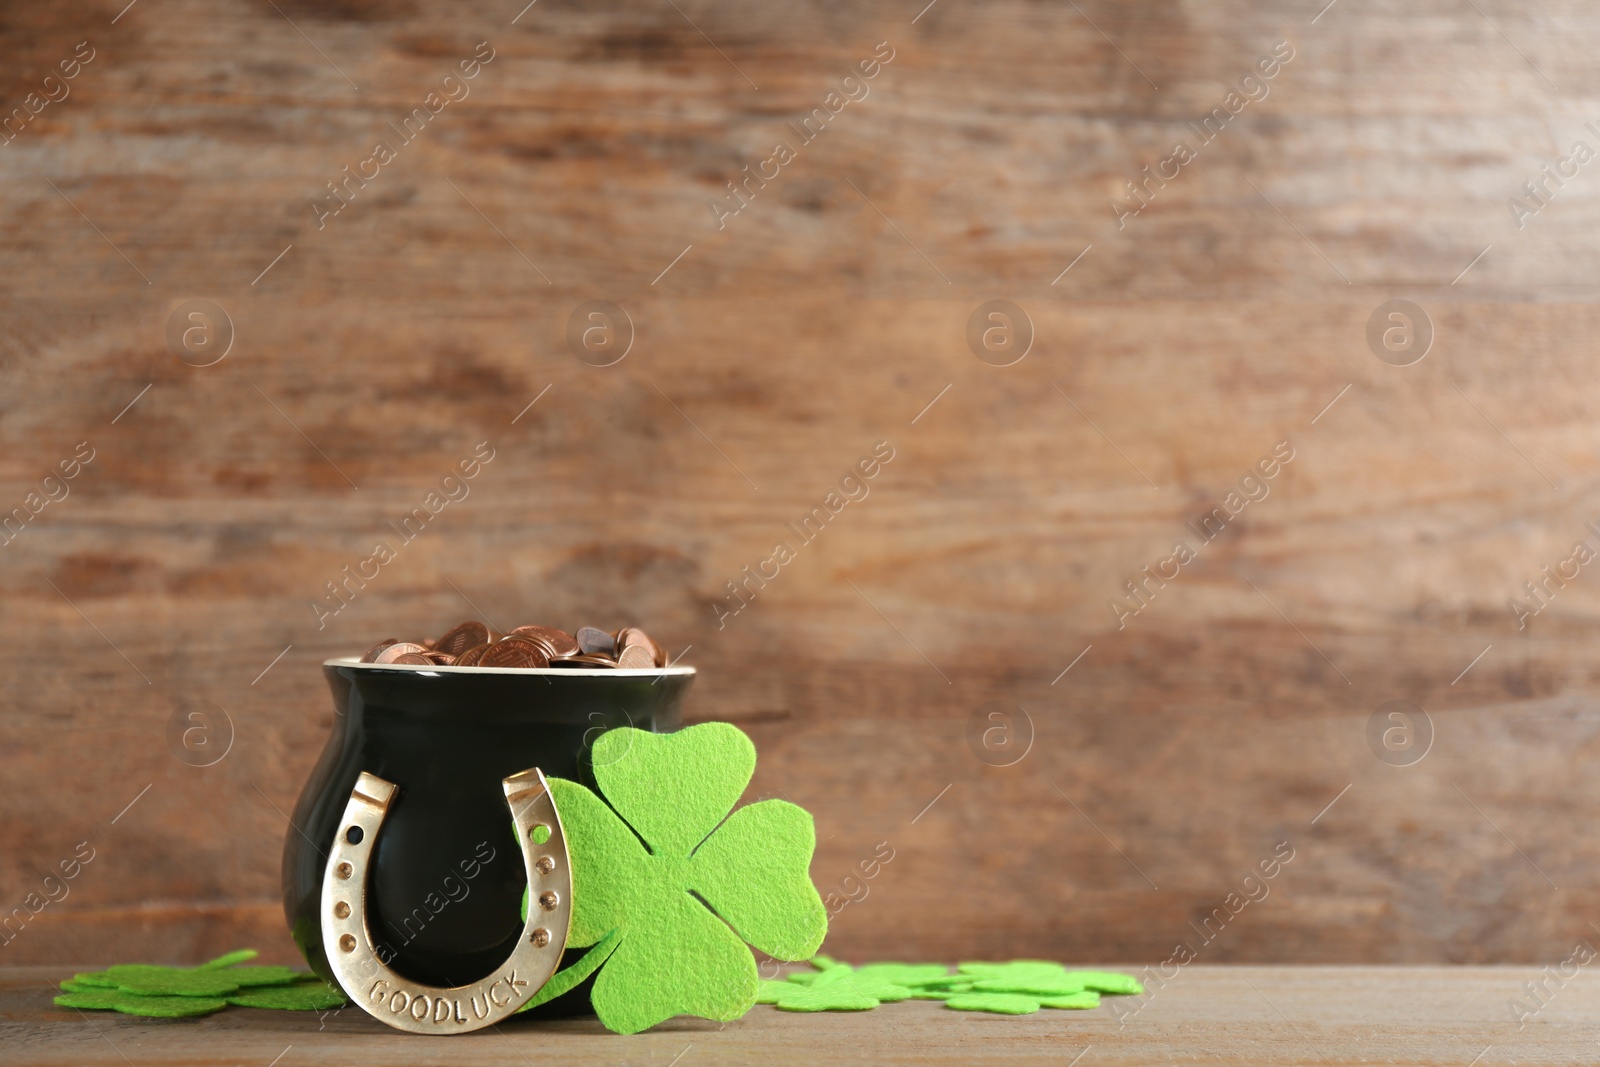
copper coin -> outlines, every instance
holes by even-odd
[[[387,664],[396,662],[403,655],[419,653],[426,651],[422,645],[408,642],[400,642],[386,646],[380,651],[373,662],[381,664]]]
[[[556,649],[550,641],[542,636],[522,634],[517,636],[521,639],[529,640],[543,651],[547,660],[553,658],[557,658],[558,654]]]
[[[457,656],[469,649],[489,642],[490,638],[487,627],[482,622],[466,621],[452,628],[439,638],[434,647],[438,650]]]
[[[643,646],[635,644],[625,648],[617,658],[617,667],[624,669],[650,669],[656,667],[656,662],[650,651]]]
[[[576,639],[582,653],[586,654],[601,653],[609,655],[615,652],[615,641],[611,634],[598,628],[585,626],[578,629]]]
[[[642,647],[650,654],[653,666],[664,667],[667,661],[664,650],[640,628],[630,627],[619,631],[617,638],[617,653],[619,657],[626,648],[633,646]]]
[[[577,654],[582,650],[576,638],[565,631],[555,628],[537,625],[519,626],[510,633],[514,635],[541,638],[550,646],[554,655],[561,656]]]
[[[459,667],[472,666],[477,666],[482,656],[490,646],[486,643],[469,649],[457,656],[454,665]]]
[[[544,668],[549,666],[549,658],[542,644],[520,637],[509,636],[489,646],[482,654],[477,665],[483,667],[520,668]]]
[[[550,666],[555,667],[584,668],[589,669],[602,668],[614,668],[618,665],[615,660],[608,656],[597,654],[581,654],[551,660]]]
[[[426,652],[422,653],[430,662],[436,665],[450,666],[455,664],[455,657],[447,653],[436,650],[431,650]]]
[[[397,638],[388,638],[376,645],[361,657],[360,663],[372,663],[377,662],[378,655],[385,649],[395,644],[399,643]]]
[[[426,665],[431,666],[435,665],[433,660],[425,653],[406,653],[390,661],[395,664],[410,665]]]

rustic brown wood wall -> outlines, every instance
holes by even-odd
[[[957,958],[979,954],[1159,962],[1185,942],[1205,961],[1557,961],[1597,932],[1597,667],[1600,567],[1570,561],[1576,541],[1600,548],[1594,338],[1600,167],[1573,148],[1600,149],[1599,18],[1580,3],[1109,3],[710,3],[699,0],[437,4],[319,0],[118,1],[0,7],[0,90],[13,137],[0,148],[0,511],[40,509],[0,551],[0,903],[10,912],[85,840],[95,858],[0,950],[0,962],[193,957],[249,943],[289,957],[276,890],[284,817],[322,745],[331,714],[318,663],[392,633],[432,633],[462,618],[640,622],[702,669],[691,714],[741,723],[761,746],[755,791],[787,795],[817,813],[816,881],[830,893],[885,841],[895,856],[835,918],[829,949],[846,957]],[[310,603],[483,440],[496,458],[348,607],[319,627]],[[895,457],[753,600],[719,628],[717,604],[881,440]],[[605,369],[580,363],[566,340],[573,309],[596,299],[623,306],[635,333],[627,358]],[[196,298],[222,306],[235,335],[225,359],[202,369],[177,358],[166,339],[174,308]],[[968,347],[968,319],[992,299],[1023,308],[1035,337],[1020,363],[992,367]],[[1395,367],[1368,347],[1368,318],[1395,298],[1419,304],[1435,335],[1421,362]],[[212,767],[181,762],[167,731],[193,700],[226,710],[232,749]],[[1212,543],[1189,528],[1283,441],[1294,455]],[[1426,710],[1432,745],[1379,758],[1368,729],[1392,699]],[[492,57],[408,144],[395,131],[483,41]],[[1110,603],[1182,541],[1197,551],[1122,627]],[[1548,567],[1571,575],[1523,629],[1506,603]],[[1011,750],[969,740],[988,701],[1021,706]],[[382,141],[394,154],[334,215],[328,190]],[[745,165],[778,175],[728,216]],[[69,482],[42,482],[84,442],[94,455]],[[1140,168],[1161,169],[1181,139],[1196,153],[1163,185]],[[1206,144],[1191,127],[1219,107],[1230,121]],[[1244,880],[1276,851],[1293,855],[1266,883]],[[794,127],[821,106],[829,122],[804,145]],[[1218,907],[1230,921],[1207,943],[1199,930]],[[876,77],[840,85],[878,51]]]

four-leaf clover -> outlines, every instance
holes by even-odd
[[[756,750],[746,734],[728,723],[704,723],[668,735],[625,727],[607,731],[594,743],[592,767],[602,797],[574,781],[549,780],[572,853],[573,903],[569,947],[590,946],[615,933],[615,946],[596,977],[591,1000],[600,1022],[615,1032],[635,1033],[681,1013],[725,1022],[742,1016],[755,1002],[758,986],[756,963],[747,943],[779,960],[810,959],[826,935],[827,912],[807,872],[816,840],[811,815],[788,801],[768,799],[731,811],[753,775]]]

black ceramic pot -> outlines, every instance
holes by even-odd
[[[291,933],[314,972],[333,980],[322,948],[319,899],[325,856],[358,775],[366,770],[400,788],[375,845],[369,876],[368,909],[374,946],[396,971],[413,981],[440,986],[461,985],[484,977],[511,954],[521,930],[520,907],[526,879],[500,780],[535,766],[548,775],[591,782],[586,754],[603,730],[626,725],[666,733],[680,726],[680,704],[695,675],[692,667],[654,670],[523,670],[359,664],[353,657],[324,663],[336,710],[332,735],[300,796],[283,852],[283,898]]]

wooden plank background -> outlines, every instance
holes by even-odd
[[[393,633],[430,633],[481,610],[492,620],[640,623],[701,669],[690,714],[743,724],[763,755],[752,793],[790,796],[818,816],[817,883],[832,894],[885,841],[895,856],[835,918],[828,949],[851,959],[1025,955],[1160,962],[1185,943],[1204,961],[1556,962],[1599,933],[1595,810],[1600,579],[1583,567],[1522,630],[1506,602],[1569,557],[1600,514],[1593,364],[1600,164],[1559,163],[1600,119],[1600,18],[1580,3],[1128,3],[740,4],[694,1],[416,3],[116,0],[0,7],[1,91],[14,136],[0,148],[0,512],[20,506],[85,441],[95,458],[0,551],[0,904],[9,913],[84,841],[95,858],[0,950],[0,963],[204,957],[245,943],[291,957],[277,896],[284,818],[324,741],[332,712],[317,664]],[[483,440],[496,458],[348,607],[320,628],[310,603]],[[1110,603],[1283,440],[1295,456],[1230,526],[1120,630]],[[720,598],[880,440],[895,457],[738,615],[717,624]],[[1110,207],[1283,41],[1294,58],[1121,229]],[[880,47],[894,57],[724,228],[708,207]],[[483,42],[493,60],[320,229],[314,206]],[[168,350],[168,315],[195,297],[220,303],[235,331],[226,359],[197,369]],[[591,299],[624,306],[636,335],[625,360],[596,369],[568,349],[568,317]],[[1398,297],[1423,306],[1436,335],[1425,359],[1396,368],[1368,350],[1368,317]],[[968,349],[967,319],[990,299],[1022,306],[1036,333],[1026,359],[995,368]],[[1419,763],[1386,764],[1367,742],[1371,718],[1391,699],[1425,708],[1434,737]],[[1025,709],[1033,743],[1012,766],[988,765],[968,742],[973,715],[996,699]],[[199,705],[224,709],[233,735],[225,759],[202,769],[173,754],[168,723]],[[1282,842],[1294,855],[1246,908],[1225,904]],[[83,41],[94,55],[69,82],[44,81]],[[1222,906],[1231,921],[1208,941],[1200,923]]]

